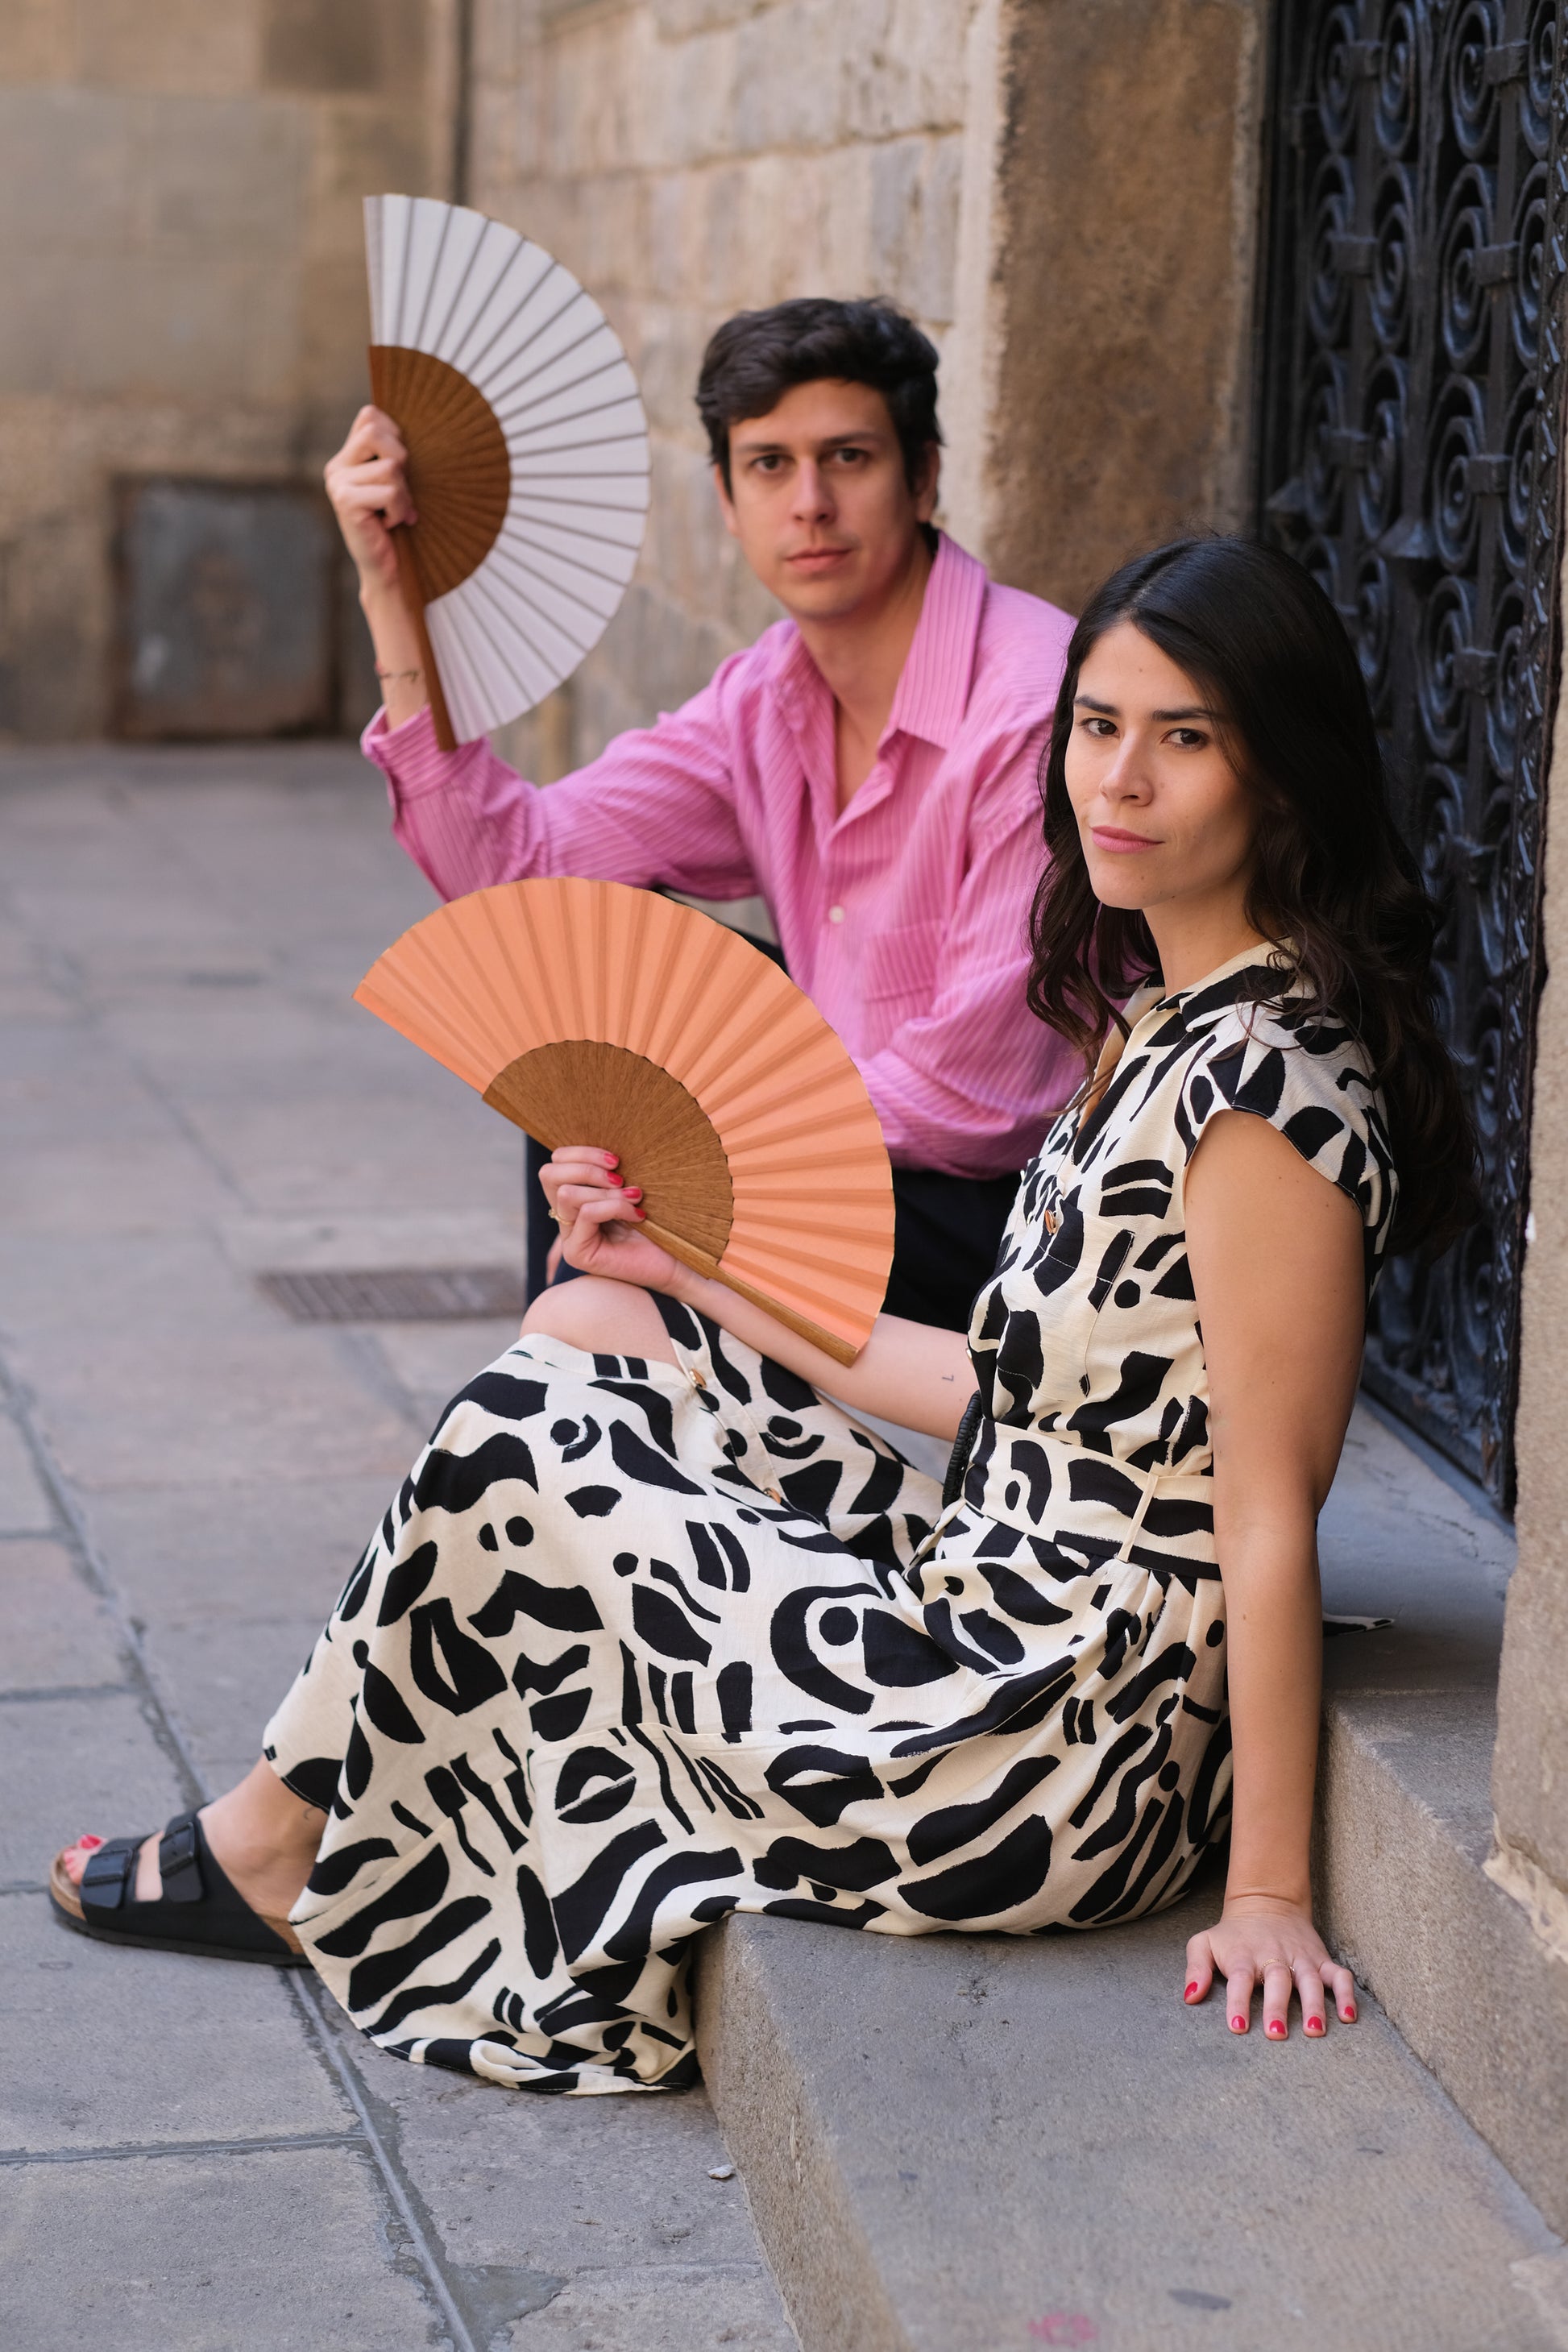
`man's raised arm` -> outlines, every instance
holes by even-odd
[[[742,654],[722,666],[707,689],[651,728],[622,734],[596,761],[545,789],[522,780],[482,739],[446,754],[436,743],[428,706],[392,730],[379,713],[363,738],[363,748],[386,776],[394,814],[394,835],[445,899],[503,881],[579,874],[644,887],[658,884],[715,900],[747,897],[758,888],[736,822],[731,740],[725,716],[726,690]]]

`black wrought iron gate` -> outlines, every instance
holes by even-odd
[[[1556,675],[1564,275],[1568,265],[1568,126],[1555,0],[1278,0],[1266,286],[1260,500],[1266,528],[1321,579],[1352,632],[1391,761],[1401,821],[1442,906],[1441,976],[1447,1032],[1462,1070],[1485,1152],[1486,1222],[1434,1269],[1399,1262],[1381,1285],[1368,1352],[1368,1385],[1505,1503],[1509,1503],[1538,950],[1542,803]]]

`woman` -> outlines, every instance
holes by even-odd
[[[736,1906],[903,1933],[1109,1924],[1169,1903],[1229,1819],[1230,1870],[1222,1918],[1189,1944],[1185,1999],[1202,2002],[1217,1975],[1237,2032],[1259,1986],[1266,2032],[1282,2039],[1293,1990],[1309,2035],[1354,2013],[1353,1983],[1313,1928],[1309,1874],[1321,1643],[1314,1520],[1332,1479],[1356,1385],[1367,1293],[1391,1234],[1440,1246],[1468,1212],[1470,1145],[1427,1003],[1431,917],[1392,827],[1365,692],[1339,619],[1308,575],[1261,547],[1182,541],[1126,567],[1094,600],[1073,637],[1045,778],[1047,866],[1035,906],[1031,1005],[1082,1049],[1091,1076],[1031,1167],[968,1339],[886,1318],[848,1371],[640,1236],[638,1197],[602,1150],[556,1152],[546,1183],[577,1280],[536,1302],[518,1343],[457,1400],[382,1524],[241,1786],[155,1840],[82,1841],[56,1863],[55,1901],[87,1933],[266,1958],[307,1955],[362,2028],[406,2056],[549,2091],[672,2087],[693,2079],[687,1962],[696,1931]],[[951,1499],[827,1400],[961,1442]]]

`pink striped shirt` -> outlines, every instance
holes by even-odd
[[[678,711],[616,740],[594,763],[543,791],[525,783],[482,740],[442,754],[426,709],[391,731],[382,712],[365,731],[363,748],[387,775],[397,837],[445,898],[509,879],[578,874],[725,901],[760,894],[771,910],[790,972],[837,1030],[861,1070],[894,1162],[976,1177],[1016,1171],[1079,1076],[1075,1056],[1026,1010],[1026,916],[1042,860],[1037,772],[1072,621],[1051,604],[989,581],[982,566],[943,536],[885,732],[869,774],[841,814],[837,805],[834,699],[792,622],[783,620],[721,666],[710,685]]]

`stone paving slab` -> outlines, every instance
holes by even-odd
[[[112,1584],[132,1613],[165,1633],[190,1622],[207,1626],[281,1618],[324,1620],[407,1466],[404,1461],[393,1477],[375,1474],[268,1483],[117,1487],[81,1497],[83,1524]]]
[[[342,2021],[328,2029],[353,2052],[357,2075],[396,2141],[420,2205],[461,2277],[515,2263],[554,2281],[556,2293],[499,2340],[519,2351],[700,2352],[731,2345],[749,2352],[793,2352],[795,2340],[760,2251],[741,2178],[714,2181],[710,2173],[731,2160],[705,2093],[556,2100],[490,2095],[489,2086],[402,2063],[360,2042]]]
[[[45,1538],[0,1539],[0,1696],[71,1686],[123,1685],[124,1665],[117,1630],[102,1601],[85,1585],[66,1546]]]
[[[0,1813],[0,1885],[43,1885],[54,1853],[97,1824],[108,1833],[131,1833],[161,1825],[187,1801],[174,1761],[154,1737],[142,1704],[132,1690],[89,1690],[79,1695],[12,1698],[0,1702],[0,1782],[6,1798]],[[113,1820],[105,1824],[105,1806],[112,1806]]]
[[[147,1830],[252,1762],[262,1727],[442,1404],[516,1335],[514,1325],[297,1326],[255,1286],[262,1268],[516,1263],[521,1256],[521,1141],[461,1087],[350,1001],[357,977],[433,898],[388,837],[383,788],[351,751],[299,747],[247,753],[0,755],[0,1372],[58,1482],[60,1511],[0,1411],[0,1675],[51,1695],[0,1696],[0,1885],[37,1890],[54,1848],[82,1830]],[[404,2065],[362,2042],[308,1977],[104,1948],[68,1935],[32,1890],[0,1897],[0,2141],[28,2155],[0,2173],[0,2347],[45,2352],[107,2339],[133,2352],[400,2352],[429,2343],[460,2352],[786,2350],[793,2341],[738,2179],[710,2181],[726,2151],[705,2097],[542,2101]]]
[[[0,1537],[47,1533],[55,1525],[55,1515],[21,1432],[11,1420],[0,1412]]]
[[[305,2040],[285,1971],[244,1964],[218,1964],[178,1954],[119,1950],[69,1931],[37,1895],[0,1898],[0,2154],[33,2153],[342,2133],[356,2127],[353,2112]],[[0,2200],[16,2184],[0,2172]]]
[[[82,2352],[86,2345],[111,2346],[116,2352],[409,2352],[444,2341],[444,2332],[412,2262],[386,2242],[371,2162],[358,2148],[306,2148],[37,2164],[8,2176],[0,2202],[0,2341],[20,2352]]]

